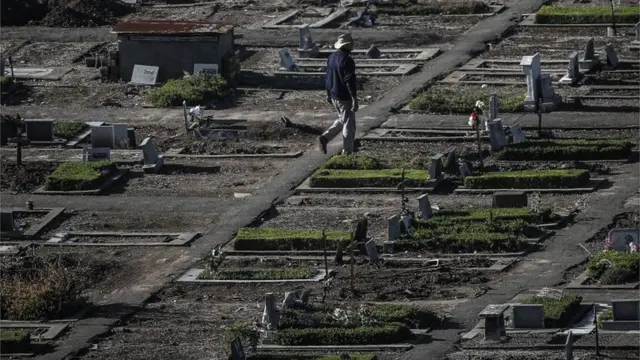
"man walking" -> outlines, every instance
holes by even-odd
[[[354,146],[356,126],[355,121],[355,113],[358,109],[358,104],[356,88],[355,63],[350,54],[353,49],[353,40],[349,34],[344,34],[339,36],[337,41],[334,46],[336,51],[329,56],[327,66],[326,82],[327,96],[327,102],[333,106],[338,113],[338,118],[326,132],[321,135],[318,139],[320,149],[323,153],[327,154],[327,144],[341,132],[343,139],[343,154],[350,154],[354,152]]]

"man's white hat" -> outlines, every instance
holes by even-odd
[[[345,46],[353,46],[353,40],[350,34],[343,34],[338,37],[338,39],[334,45],[335,50],[336,49],[340,49]]]

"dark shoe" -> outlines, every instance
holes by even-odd
[[[327,148],[328,140],[323,136],[319,136],[318,138],[318,142],[319,148],[324,154],[327,154]]]

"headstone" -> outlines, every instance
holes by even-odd
[[[632,242],[636,244],[636,246],[640,246],[640,229],[634,228],[614,228],[608,233],[608,237],[612,244],[614,250],[623,252],[627,251],[630,243]]]
[[[461,176],[463,179],[467,177],[467,176],[471,176],[471,171],[468,166],[467,163],[462,163],[459,167],[459,169]]]
[[[151,66],[141,65],[135,64],[134,66],[132,75],[130,83],[136,85],[156,85],[159,68],[158,66]]]
[[[400,220],[399,215],[392,215],[388,220],[388,241],[392,241],[395,240],[401,236],[401,231]]]
[[[440,178],[442,173],[442,162],[443,154],[437,154],[431,158],[431,162],[429,171],[430,179],[434,180]]]
[[[455,150],[451,150],[447,153],[447,157],[445,162],[444,167],[447,171],[454,172],[457,166],[457,155]]]
[[[143,152],[144,163],[143,167],[143,171],[156,172],[160,170],[164,164],[164,158],[162,155],[158,155],[152,137],[147,137],[141,142],[140,146]]]
[[[529,108],[537,106],[538,102],[538,89],[541,71],[540,62],[540,56],[537,52],[534,56],[523,56],[520,65],[522,66],[524,74],[526,75],[527,93],[524,103],[525,107]]]
[[[298,71],[298,69],[293,60],[290,54],[290,52],[288,48],[282,48],[279,50],[279,54],[281,61],[282,66],[288,71]]]
[[[640,41],[640,22],[639,22],[634,25],[635,30],[635,35],[636,41]]]
[[[374,45],[373,45],[366,51],[365,56],[369,59],[379,59],[381,56],[382,55],[380,50]]]
[[[354,241],[359,242],[363,242],[367,240],[368,223],[368,219],[366,218],[362,218],[356,222],[356,225],[352,237]]]
[[[517,144],[517,143],[521,143],[526,141],[526,138],[524,133],[520,125],[519,124],[515,124],[515,125],[510,126],[510,130],[513,137],[513,142]]]
[[[568,360],[572,360],[574,359],[573,354],[573,335],[571,330],[569,330],[567,334],[567,336],[565,344],[565,359]]]
[[[497,119],[498,115],[499,106],[498,101],[498,97],[496,94],[492,94],[490,100],[490,115],[489,120],[493,120]]]
[[[273,293],[265,293],[265,303],[263,315],[263,324],[265,324],[268,329],[277,329],[278,325],[278,318],[277,309],[275,303],[275,297]]]
[[[219,73],[219,69],[218,64],[210,64],[198,63],[194,63],[194,68],[193,72],[194,74],[199,73],[209,74],[214,75]]]
[[[428,198],[428,194],[422,194],[417,198],[419,206],[419,211],[418,216],[424,219],[428,219],[432,217],[433,215],[432,209]]]
[[[237,338],[232,341],[231,346],[232,352],[231,359],[234,360],[246,360],[246,356],[242,345],[240,339]]]
[[[28,140],[33,142],[36,141],[50,142],[54,141],[55,128],[53,119],[25,119],[24,121],[26,132],[26,136]]]
[[[308,24],[304,24],[299,26],[299,48],[305,50],[310,50],[313,46],[314,45],[313,40],[311,34],[310,28]]]
[[[283,306],[283,310],[286,307],[290,307],[294,304],[296,299],[297,299],[297,295],[296,292],[285,292],[285,295],[282,306]]]
[[[502,123],[501,119],[497,119],[489,122],[489,134],[491,145],[491,151],[498,151],[504,146],[506,142],[506,138],[502,127]]]
[[[308,304],[309,299],[312,293],[312,289],[306,289],[302,292],[300,300],[304,305]]]
[[[640,300],[635,300],[612,300],[612,312],[614,321],[640,321]]]
[[[506,332],[503,312],[508,308],[508,305],[495,305],[493,304],[488,306],[478,315],[485,320],[484,333],[484,340],[501,341],[502,336],[506,336]]]
[[[378,255],[376,245],[374,241],[375,240],[369,240],[369,241],[365,243],[366,251],[370,262],[376,262],[378,259]]]
[[[569,57],[569,61],[567,73],[560,81],[562,83],[567,83],[574,84],[580,80],[582,76],[580,72],[579,66],[578,53],[577,51],[573,51]]]
[[[413,220],[412,216],[409,214],[405,214],[401,216],[402,223],[401,225],[404,227],[406,235],[411,235],[413,232],[412,224]]]
[[[548,73],[542,73],[540,77],[540,87],[543,105],[545,111],[550,112],[556,109],[561,102],[561,97],[555,93],[551,77]]]
[[[522,208],[528,206],[528,200],[526,192],[507,191],[503,192],[497,192],[493,194],[493,199],[492,208]]]
[[[544,309],[543,305],[539,304],[517,304],[512,306],[513,310],[513,327],[518,328],[537,329],[544,328]]]
[[[594,46],[594,38],[592,37],[586,43],[583,57],[580,59],[579,68],[586,71],[591,71],[595,69],[599,64],[599,58],[596,56]]]
[[[86,161],[91,162],[95,162],[107,160],[110,160],[110,149],[108,148],[90,148],[92,149],[87,149],[86,156]]]
[[[619,63],[619,59],[616,51],[614,47],[613,48],[613,44],[610,43],[605,46],[606,60],[606,65],[609,67],[614,69],[618,67]]]
[[[0,223],[1,231],[4,232],[11,232],[16,230],[15,223],[13,217],[13,212],[11,211],[3,210],[1,211],[0,212],[1,216],[0,217]]]
[[[383,244],[383,253],[388,254],[390,254],[394,252],[395,241],[384,241]]]
[[[129,142],[129,137],[128,130],[129,128],[127,124],[112,124],[113,130],[113,140],[112,149],[127,149]]]
[[[113,146],[114,138],[113,126],[91,126],[91,144],[92,148],[102,148],[106,147],[110,148]]]

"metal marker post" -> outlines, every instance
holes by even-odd
[[[482,148],[480,130],[480,123],[478,123],[476,127],[477,146],[478,148],[478,157],[480,168],[481,170],[483,167],[483,161]]]
[[[327,238],[325,232],[325,230],[322,231],[323,249],[324,256],[325,270],[325,280],[327,280],[329,276],[328,268],[327,249]]]
[[[596,352],[596,356],[600,356],[601,355],[599,349],[599,336],[597,318],[597,308],[596,304],[593,304],[594,320],[595,330]]]

